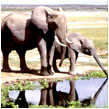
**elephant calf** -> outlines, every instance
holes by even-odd
[[[76,73],[75,70],[75,64],[78,57],[79,52],[80,53],[83,53],[90,56],[93,56],[96,61],[99,65],[105,74],[107,75],[107,73],[99,59],[96,53],[95,47],[92,41],[88,40],[79,33],[67,33],[67,39],[65,39],[69,42],[67,43],[70,43],[68,47],[67,48],[65,58],[69,58],[70,62],[70,66],[69,71],[70,74],[74,74]],[[55,48],[55,52],[53,62],[53,67],[55,72],[59,72],[58,67],[57,69],[56,61],[57,59],[61,59],[61,47],[60,45],[56,43]]]

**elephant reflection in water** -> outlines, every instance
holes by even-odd
[[[50,82],[49,84],[49,88],[45,89],[42,89],[41,92],[41,97],[39,106],[40,105],[45,105],[60,106],[67,107],[68,105],[67,106],[67,101],[72,102],[70,101],[75,101],[79,100],[79,97],[77,91],[75,87],[75,82],[76,81],[72,80],[70,82],[70,89],[69,93],[62,92],[60,91],[56,91],[56,87],[57,83],[55,82]],[[108,78],[106,78],[106,79],[100,87],[92,97],[84,99],[85,100],[80,101],[82,106],[82,107],[90,105],[91,103],[95,104],[98,97],[103,88],[107,82]],[[29,105],[26,100],[25,93],[25,91],[20,91],[19,95],[15,101],[15,104],[18,104],[20,108],[26,107],[25,108],[29,107]]]
[[[91,104],[95,104],[98,97],[100,93],[104,87],[107,82],[108,78],[106,78],[106,79],[102,84],[98,90],[97,90],[95,94],[92,94],[92,97],[88,98],[85,99],[81,101],[81,105],[84,107],[85,106],[87,106]]]
[[[50,82],[49,84],[49,88],[45,89],[44,88],[41,92],[41,96],[40,105],[49,105],[58,106],[62,106],[67,107],[67,101],[70,101],[68,102],[72,101],[76,101],[78,98],[75,88],[75,84],[74,80],[71,80],[70,83],[70,90],[69,94],[64,92],[58,91],[56,91],[56,82]]]
[[[75,89],[75,84],[74,80],[71,80],[70,83],[70,90],[69,94],[68,94],[64,92],[58,91],[60,92],[56,91],[56,84],[58,83],[54,82],[50,82],[49,84],[49,87],[45,89],[42,89],[41,92],[41,97],[39,106],[40,105],[45,105],[60,106],[67,107],[67,101],[74,101],[78,100],[78,96]],[[29,105],[26,99],[25,95],[25,91],[20,91],[19,95],[15,101],[15,104],[19,106],[19,108],[25,108],[23,107],[28,108],[29,106]]]
[[[47,89],[43,89],[41,92],[41,96],[40,105],[47,105],[60,106],[67,107],[68,105],[67,106],[67,101],[71,102],[72,101],[78,101],[79,99],[79,97],[77,91],[75,87],[75,82],[76,81],[72,80],[70,82],[70,90],[69,94],[64,92],[58,91],[60,92],[56,91],[56,83],[50,82],[49,85],[50,87]],[[98,97],[103,88],[107,82],[108,78],[106,78],[106,79],[100,87],[95,93],[95,94],[92,95],[92,97],[84,99],[85,100],[80,101],[82,107],[87,106],[89,106],[91,104],[95,104]]]
[[[16,100],[15,99],[15,104],[19,106],[19,108],[28,108],[29,106],[26,100],[25,93],[25,91],[20,91],[20,92]]]

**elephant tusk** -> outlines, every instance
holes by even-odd
[[[66,47],[68,46],[66,45],[61,43],[56,35],[55,37],[54,37],[56,42],[60,45]]]
[[[74,42],[71,42],[66,36],[66,41],[71,44],[72,43]]]

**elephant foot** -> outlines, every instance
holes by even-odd
[[[36,72],[36,70],[27,68],[23,69],[21,69],[22,74],[23,73],[27,73]]]
[[[41,66],[41,71],[39,75],[44,76],[49,76],[49,74],[47,70],[47,67]]]
[[[47,66],[47,70],[51,76],[52,75],[54,74],[52,70],[52,66],[50,65]]]
[[[11,72],[13,71],[9,68],[2,68],[1,71],[4,72]]]
[[[54,75],[54,72],[50,70],[49,69],[49,74],[52,75]]]

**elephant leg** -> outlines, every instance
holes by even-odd
[[[15,104],[19,106],[19,108],[29,108],[28,104],[26,100],[25,93],[25,91],[20,91],[20,92],[16,100],[15,99]]]
[[[49,74],[47,70],[47,48],[45,40],[42,38],[40,38],[40,40],[37,44],[39,53],[41,58],[41,70],[40,75],[44,76],[48,76]]]
[[[54,58],[53,61],[53,70],[56,72],[60,72],[57,66],[56,62],[56,58]]]
[[[20,60],[20,64],[21,72],[31,72],[31,70],[27,67],[25,59],[25,56],[26,50],[16,50],[19,56]]]
[[[48,61],[48,64],[47,69],[50,75],[53,75],[54,74],[52,70],[53,59],[55,48],[55,41],[54,41],[52,46],[50,47],[52,48],[48,48],[48,59],[47,57]]]
[[[69,102],[74,101],[78,100],[77,99],[76,95],[77,97],[76,93],[75,82],[76,81],[72,80],[70,82],[70,91],[68,95],[68,100]]]
[[[54,97],[53,92],[53,82],[50,82],[49,85],[47,98],[48,98],[47,102],[48,100],[48,105],[50,105],[54,106],[54,99],[53,95]]]
[[[8,60],[9,54],[11,52],[4,53],[3,51],[3,66],[1,70],[1,71],[6,72],[11,72],[12,71],[10,67],[9,66]]]
[[[75,65],[78,55],[79,54],[75,51],[69,48],[68,49],[68,56],[70,61],[70,65],[69,74],[76,74],[75,69]]]
[[[75,51],[76,58],[75,59],[75,64],[76,62],[78,57],[78,53],[79,52]]]
[[[41,91],[41,95],[40,104],[38,105],[47,105],[47,93],[48,93],[47,89],[42,89]]]

